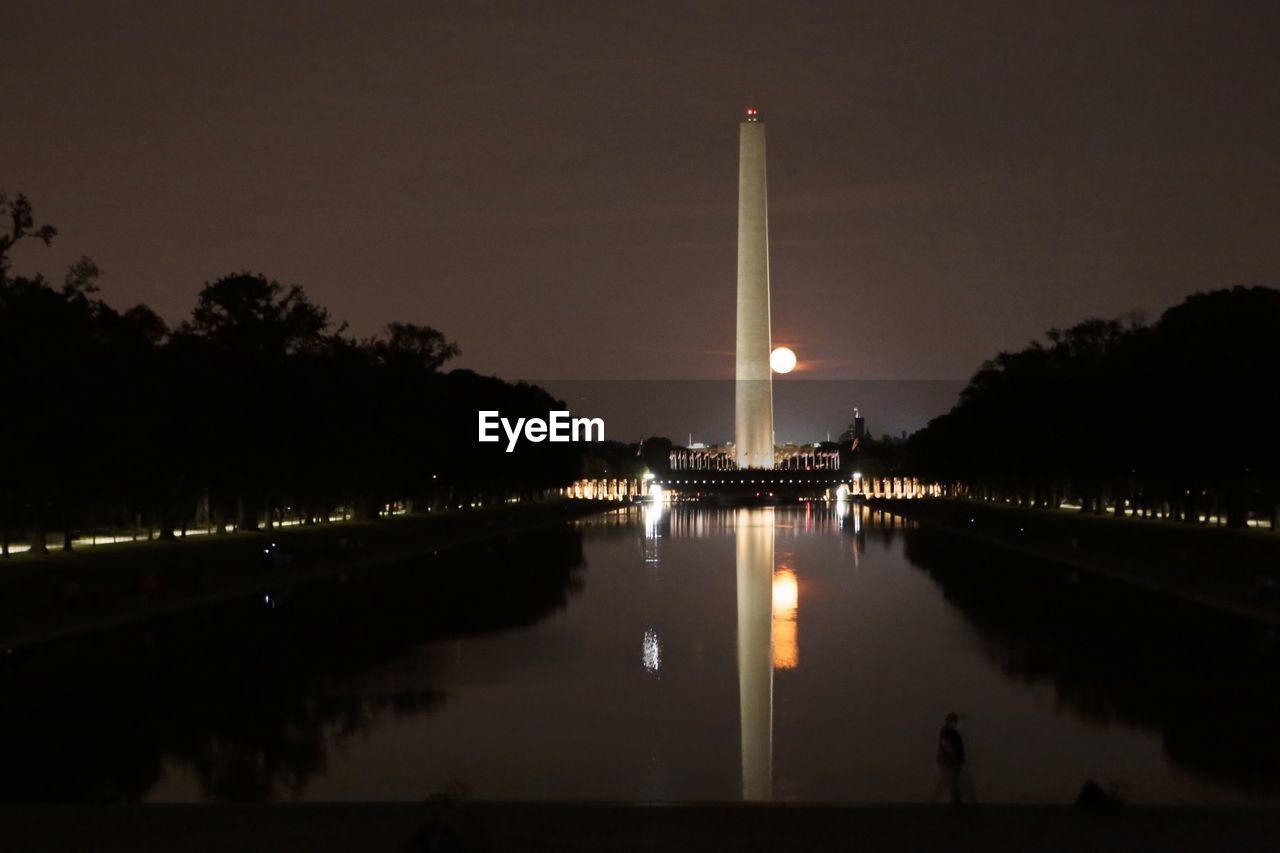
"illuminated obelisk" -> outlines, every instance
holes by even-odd
[[[735,455],[738,468],[774,468],[774,439],[770,358],[771,342],[765,139],[765,127],[756,109],[748,108],[740,129],[740,154],[738,232],[735,412]]]

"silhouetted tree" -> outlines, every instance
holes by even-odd
[[[1000,353],[976,372],[954,408],[911,437],[908,448],[912,472],[964,486],[974,494],[1035,506],[1077,500],[1086,512],[1102,512],[1109,504],[1116,513],[1159,513],[1193,523],[1203,515],[1221,514],[1232,527],[1246,525],[1248,513],[1275,518],[1280,495],[1280,459],[1273,436],[1280,379],[1280,354],[1271,343],[1280,333],[1280,290],[1238,287],[1193,295],[1148,327],[1135,317],[1087,321],[1065,330],[1050,330],[1047,344],[1035,341],[1022,351]],[[1205,440],[1211,432],[1223,440]]]
[[[159,317],[143,305],[119,313],[98,298],[99,268],[86,257],[73,264],[57,288],[43,278],[12,275],[9,252],[22,239],[50,242],[56,230],[37,223],[26,197],[0,197],[0,400],[13,401],[0,421],[0,551],[7,554],[13,531],[22,530],[36,551],[46,551],[46,530],[60,530],[67,548],[80,527],[144,528],[167,539],[198,519],[222,530],[232,517],[243,530],[272,525],[286,513],[313,523],[327,520],[337,506],[371,519],[389,504],[427,509],[533,496],[568,483],[579,473],[581,447],[523,442],[516,452],[476,443],[476,415],[480,409],[497,409],[506,417],[542,417],[565,406],[538,387],[442,368],[460,349],[433,327],[396,322],[368,341],[353,340],[301,288],[245,271],[204,285],[188,320],[171,333]]]

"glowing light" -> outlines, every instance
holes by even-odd
[[[796,575],[790,568],[780,568],[774,573],[772,585],[773,609],[772,607],[773,665],[774,669],[794,669],[798,664],[797,618],[798,602],[798,583]]]
[[[793,616],[798,606],[798,584],[797,577],[793,570],[786,568],[781,568],[774,574],[772,587],[773,609],[774,615],[789,615]]]
[[[770,365],[773,371],[780,374],[785,374],[791,372],[797,366],[797,358],[794,352],[790,348],[784,347],[778,347],[771,352],[770,359]]]
[[[665,507],[664,494],[660,484],[652,483],[650,489],[651,500],[642,506],[644,530],[644,538],[642,542],[643,561],[654,565],[660,561],[660,556],[658,552],[658,541],[661,537],[661,522]]]
[[[659,672],[661,664],[661,652],[659,639],[654,630],[650,629],[645,631],[642,643],[642,664],[647,671],[655,674]]]

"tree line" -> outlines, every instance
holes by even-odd
[[[957,491],[1033,507],[1077,503],[1087,512],[1159,516],[1194,523],[1207,516],[1223,517],[1229,526],[1244,527],[1250,518],[1269,518],[1276,529],[1280,504],[1280,444],[1276,437],[1276,408],[1280,382],[1280,291],[1263,287],[1238,287],[1194,294],[1150,324],[1136,317],[1087,320],[1014,352],[1002,352],[977,370],[952,411],[935,419],[908,439],[905,464],[913,473],[949,484]]]
[[[11,252],[20,242],[51,243],[57,229],[37,221],[27,197],[0,195],[0,554],[20,536],[43,552],[54,530],[68,549],[78,530],[142,528],[168,539],[194,524],[259,530],[288,517],[311,523],[325,521],[335,512],[370,518],[389,505],[427,508],[535,496],[573,481],[581,458],[574,444],[523,444],[514,451],[476,441],[476,411],[495,408],[507,416],[542,416],[565,405],[537,386],[441,368],[459,353],[457,345],[429,326],[393,322],[379,335],[358,340],[296,285],[286,285],[257,273],[241,272],[204,284],[190,315],[173,329],[144,304],[120,311],[98,297],[99,268],[86,257],[73,264],[60,282],[12,272]]]

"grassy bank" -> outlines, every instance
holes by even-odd
[[[61,638],[185,608],[199,606],[395,560],[408,558],[566,520],[618,505],[585,501],[554,501],[319,525],[283,528],[268,532],[242,532],[167,542],[128,543],[44,556],[21,554],[0,562],[0,647],[8,648]]]
[[[871,500],[872,508],[882,509],[950,531],[956,535],[1085,572],[1245,618],[1280,626],[1280,536],[1264,531],[1189,526],[1021,508],[983,502],[944,499],[902,500]]]

